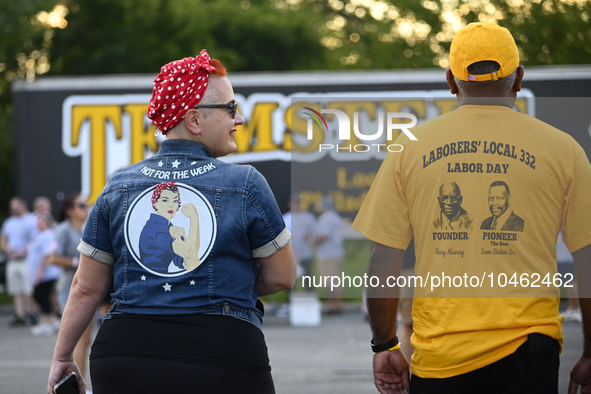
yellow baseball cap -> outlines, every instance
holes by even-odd
[[[519,64],[519,53],[514,38],[508,30],[493,23],[487,23],[479,22],[469,24],[458,32],[452,40],[449,57],[452,74],[459,79],[465,81],[484,81],[495,80],[506,77],[515,71]],[[494,61],[500,64],[500,69],[496,72],[480,75],[472,75],[468,73],[468,66],[479,61]]]

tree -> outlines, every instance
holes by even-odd
[[[212,56],[218,58],[232,71],[278,70],[319,68],[324,64],[323,49],[314,30],[310,28],[310,16],[320,22],[322,17],[313,12],[298,13],[272,8],[269,0],[256,0],[241,3],[230,0],[69,0],[65,3],[70,11],[67,17],[68,28],[56,33],[51,52],[52,74],[156,73],[163,64],[175,59],[196,55],[205,47]]]
[[[47,55],[51,40],[53,28],[40,22],[37,18],[38,14],[53,9],[58,0],[29,0],[27,1],[0,1],[0,8],[0,169],[0,222],[7,215],[8,203],[13,193],[12,116],[12,110],[10,88],[10,83],[17,78],[26,78],[32,81],[37,74],[43,74],[48,70],[49,66]]]
[[[326,23],[315,27],[322,37],[321,41],[331,53],[328,57],[327,68],[383,68],[448,67],[448,58],[451,41],[456,32],[469,23],[481,21],[495,22],[511,31],[520,50],[522,65],[582,64],[591,63],[591,0],[511,0],[507,1],[493,0],[399,0],[395,1],[377,0],[315,0],[314,10],[324,15]],[[286,7],[296,0],[275,0]]]
[[[449,46],[455,33],[466,24],[476,21],[494,21],[509,29],[517,41],[523,65],[583,64],[591,63],[591,0],[317,0],[41,0],[11,1],[0,1],[0,152],[0,216],[0,220],[12,192],[11,110],[9,84],[16,78],[33,79],[40,74],[72,75],[122,73],[157,73],[162,65],[174,59],[197,55],[203,47],[225,64],[230,71],[417,68],[422,67],[448,67]]]

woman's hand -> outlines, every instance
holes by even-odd
[[[73,360],[73,358],[67,359],[62,361],[55,358],[52,361],[47,390],[47,394],[54,394],[53,390],[56,384],[60,382],[64,378],[71,372],[75,372],[77,376],[78,381],[78,385],[80,393],[86,393],[86,384],[84,380],[83,375],[80,371],[77,365]]]
[[[191,219],[199,219],[198,213],[196,207],[191,203],[187,203],[180,209],[183,214]]]
[[[186,233],[184,228],[179,226],[171,226],[169,230],[170,234],[171,235],[173,239],[184,240],[186,237]]]

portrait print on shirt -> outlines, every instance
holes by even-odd
[[[452,181],[448,183],[443,183],[439,188],[437,199],[440,208],[439,217],[437,217],[433,223],[435,229],[441,230],[456,231],[462,229],[472,229],[472,220],[469,216],[468,212],[461,206],[463,199],[460,188],[457,183]]]
[[[482,222],[480,229],[487,230],[497,230],[508,231],[523,232],[525,220],[515,214],[511,208],[511,195],[509,187],[504,181],[495,181],[490,185],[488,195],[488,206],[492,216],[489,217]]]
[[[197,190],[186,184],[173,182],[167,182],[158,184],[143,191],[132,203],[126,216],[125,227],[125,233],[127,246],[136,262],[147,271],[160,276],[170,277],[182,275],[197,269],[207,257],[211,250],[216,237],[217,225],[213,209],[207,199]]]

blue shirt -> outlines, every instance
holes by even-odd
[[[172,246],[173,240],[169,230],[172,225],[167,219],[157,214],[152,213],[149,220],[146,223],[141,233],[139,246],[141,259],[144,264],[156,271],[167,273],[171,262],[181,270],[183,267],[183,258],[175,253]]]

